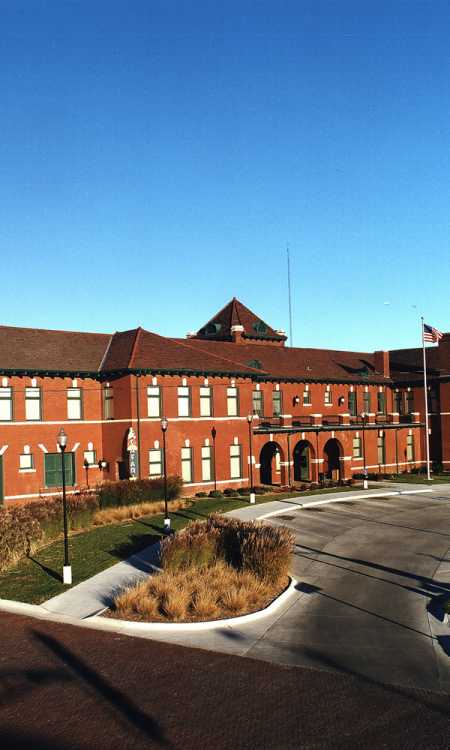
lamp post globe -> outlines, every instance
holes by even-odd
[[[63,577],[63,585],[72,585],[72,572],[69,558],[68,535],[67,503],[66,492],[65,469],[65,452],[67,445],[67,436],[62,426],[57,436],[57,443],[60,449],[61,457],[62,492],[63,496],[63,520],[64,542],[64,554]]]

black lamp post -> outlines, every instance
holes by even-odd
[[[63,578],[63,584],[68,585],[72,585],[72,572],[69,560],[68,533],[67,510],[66,490],[65,471],[65,452],[67,445],[67,436],[63,428],[61,428],[57,437],[57,442],[59,446],[61,455],[62,484],[63,498],[63,518],[64,540],[64,555]]]
[[[247,417],[249,433],[249,468],[250,476],[249,474],[250,486],[250,502],[251,504],[255,503],[255,495],[253,481],[253,462],[252,439],[252,429],[253,415],[249,414]]]
[[[168,510],[167,491],[167,478],[166,455],[166,434],[168,427],[168,421],[164,416],[161,420],[161,427],[163,438],[163,458],[164,480],[164,499],[165,507],[164,530],[169,533],[170,529],[171,523]]]
[[[214,491],[218,490],[217,489],[217,485],[216,464],[216,436],[217,432],[215,426],[213,426],[211,430],[211,432],[213,443],[213,460],[214,482]]]
[[[87,489],[89,489],[89,471],[90,465],[88,460],[86,459],[84,459],[83,465],[85,470],[86,476],[86,481]]]
[[[368,475],[366,463],[366,458],[365,435],[365,430],[366,418],[367,414],[363,411],[361,414],[362,423],[363,445],[363,472],[364,476],[363,483],[363,488],[368,490]]]

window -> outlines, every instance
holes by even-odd
[[[13,415],[12,387],[0,387],[0,421],[12,421]]]
[[[32,387],[25,387],[25,419],[31,421],[37,421],[41,419],[41,393],[40,388]]]
[[[92,450],[88,450],[84,451],[84,463],[86,463],[90,466],[96,465],[97,463],[95,450],[90,449]]]
[[[305,390],[303,393],[303,404],[304,406],[311,405],[311,393],[309,390]]]
[[[114,397],[113,388],[106,386],[103,391],[103,411],[105,420],[109,420],[114,418]]]
[[[182,478],[184,482],[192,482],[193,473],[192,468],[192,448],[188,447],[182,447],[181,450],[181,460]]]
[[[272,395],[273,411],[273,417],[280,417],[282,413],[282,391],[273,391]]]
[[[82,394],[81,389],[77,388],[71,388],[67,390],[67,416],[69,420],[78,420],[82,419]]]
[[[177,388],[178,396],[178,416],[183,417],[190,417],[191,412],[190,386],[182,386]]]
[[[414,436],[412,435],[408,435],[407,438],[407,461],[412,463],[415,459],[414,442]]]
[[[363,409],[365,413],[370,413],[371,409],[371,395],[369,391],[365,391],[363,395]]]
[[[210,446],[203,446],[201,449],[201,457],[202,477],[202,481],[210,481],[212,477],[212,450]]]
[[[348,410],[350,415],[352,416],[356,416],[357,415],[357,411],[356,392],[352,391],[348,393]]]
[[[212,406],[212,389],[207,386],[200,386],[200,416],[207,417],[211,417],[213,413]]]
[[[401,394],[399,391],[395,391],[393,395],[393,407],[394,413],[398,413],[398,414],[402,413],[402,403]]]
[[[242,478],[242,470],[241,449],[241,445],[234,445],[236,444],[230,446],[230,479],[238,479]]]
[[[48,453],[44,455],[45,487],[62,487],[62,461],[60,453]],[[75,480],[74,461],[74,454],[70,452],[64,454],[64,470],[66,485],[72,486]]]
[[[227,387],[227,416],[239,416],[239,398],[238,389],[235,387]]]
[[[378,464],[382,465],[385,464],[385,439],[383,435],[379,435],[377,438],[377,460]]]
[[[253,414],[263,418],[264,415],[264,410],[263,393],[255,389],[252,394],[252,408]]]
[[[25,453],[20,455],[19,460],[19,469],[23,471],[30,470],[34,470],[34,461],[32,453]]]
[[[325,406],[329,406],[332,405],[332,394],[331,390],[326,390],[324,394],[324,404]]]
[[[149,417],[161,417],[161,394],[159,386],[147,386],[147,412]]]
[[[407,391],[406,396],[406,410],[407,414],[411,414],[414,410],[414,396],[413,391]],[[430,409],[430,399],[429,397],[428,406],[429,411]],[[427,395],[430,396],[430,394]]]
[[[353,458],[361,458],[362,456],[362,442],[360,437],[356,437],[354,438],[353,439]]]
[[[385,413],[385,393],[383,392],[378,392],[377,395],[377,411],[380,415]]]
[[[152,478],[160,477],[164,474],[163,461],[163,453],[162,449],[149,449],[149,477]]]

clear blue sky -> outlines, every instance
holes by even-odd
[[[450,219],[450,2],[386,0],[211,1],[131,0],[0,0],[0,195],[1,323],[110,332],[139,325],[166,335],[181,335],[200,326],[235,295],[273,326],[288,329],[286,282],[286,242],[291,248],[294,297],[294,343],[298,346],[367,349],[418,345],[418,314],[440,329],[450,330],[448,295]]]

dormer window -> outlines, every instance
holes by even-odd
[[[257,321],[259,322],[253,324],[253,328],[256,333],[260,335],[265,335],[267,332],[267,328],[266,324],[261,321]]]

